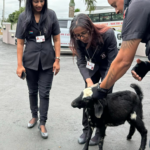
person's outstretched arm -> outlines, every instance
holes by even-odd
[[[136,40],[124,41],[122,43],[121,48],[118,54],[112,63],[107,74],[105,78],[100,85],[100,87],[104,89],[108,89],[120,78],[124,75],[131,65],[132,62],[135,55],[135,53],[139,44],[141,41],[141,39],[134,39]]]

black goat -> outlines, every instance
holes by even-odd
[[[94,91],[93,88],[97,88],[97,85],[94,86],[90,88],[86,88],[77,99],[76,99],[71,103],[72,107],[83,108],[88,108],[85,110],[88,116],[89,125],[89,129],[86,143],[83,149],[84,150],[88,150],[89,142],[91,138],[94,127],[95,127],[99,128],[100,132],[99,145],[99,150],[103,150],[103,144],[105,135],[105,131],[108,125],[109,126],[117,126],[122,124],[126,121],[128,121],[130,125],[129,135],[128,133],[127,138],[129,141],[132,137],[136,129],[140,132],[141,136],[141,142],[140,149],[138,150],[145,150],[147,139],[147,131],[145,127],[143,120],[142,122],[143,117],[142,104],[143,94],[139,86],[135,84],[131,84],[131,87],[137,92],[135,93],[131,91],[124,91],[108,94],[106,99],[100,100],[88,99],[89,96],[92,96],[92,91]],[[104,108],[102,107],[105,106]]]

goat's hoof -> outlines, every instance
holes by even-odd
[[[131,140],[132,137],[128,135],[127,138],[127,140]]]

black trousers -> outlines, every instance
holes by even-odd
[[[98,83],[100,81],[100,77],[102,81],[103,80],[105,76],[106,72],[103,73],[102,71],[100,75],[100,73],[98,70],[91,78],[94,84]],[[88,117],[85,112],[85,109],[83,109],[83,113],[82,124],[84,126],[83,131],[85,133],[87,133],[88,129]],[[99,129],[96,129],[95,135],[99,135]],[[113,87],[113,85],[109,90],[108,94],[109,93],[112,93]],[[86,84],[85,87],[87,87],[86,81],[85,83]]]
[[[51,69],[43,70],[42,71],[41,63],[39,63],[39,67],[37,71],[30,69],[26,68],[27,77],[26,78],[27,83],[29,92],[29,95],[30,107],[33,119],[38,117],[38,91],[39,93],[40,101],[40,105],[39,109],[40,113],[40,125],[45,125],[47,119],[47,115],[49,106],[49,95],[52,84],[53,78],[53,71],[51,67]]]

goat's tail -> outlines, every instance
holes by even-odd
[[[140,87],[136,84],[131,84],[130,87],[132,87],[136,92],[140,100],[141,102],[143,98],[143,93]]]

